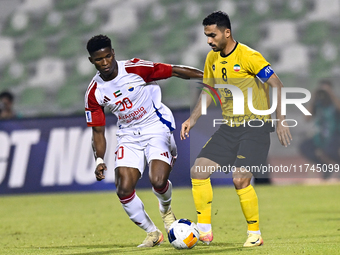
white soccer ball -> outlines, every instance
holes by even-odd
[[[168,236],[169,241],[174,248],[179,249],[190,249],[194,247],[197,243],[199,239],[199,231],[197,225],[193,222],[187,219],[179,219],[172,223],[169,229]]]

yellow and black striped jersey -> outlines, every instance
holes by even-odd
[[[210,51],[207,56],[205,64],[203,82],[213,87],[217,84],[228,84],[236,86],[243,92],[244,98],[244,115],[233,115],[233,97],[231,91],[226,88],[219,88],[222,104],[221,104],[223,119],[228,120],[227,124],[229,125],[231,120],[234,124],[253,119],[261,119],[265,121],[270,118],[270,115],[256,115],[251,112],[248,107],[248,88],[252,88],[252,100],[254,108],[258,110],[268,110],[270,105],[268,84],[265,83],[270,76],[274,73],[270,66],[270,65],[260,53],[243,44],[237,42],[235,48],[226,56],[221,56],[220,52]]]

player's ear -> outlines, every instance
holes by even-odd
[[[231,30],[228,28],[227,27],[224,31],[225,37],[228,38],[231,36]]]
[[[93,62],[92,57],[88,57],[89,61],[93,64]]]
[[[113,48],[111,49],[113,56],[114,57],[115,57],[115,53]]]

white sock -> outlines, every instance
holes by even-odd
[[[248,229],[248,233],[256,234],[261,235],[261,231],[260,230],[256,231],[249,231]]]
[[[211,224],[209,224],[197,223],[197,225],[200,231],[201,230],[203,232],[209,232],[212,228],[211,229]]]
[[[153,187],[152,190],[154,194],[155,194],[159,201],[159,208],[162,213],[166,213],[169,210],[171,202],[172,196],[172,184],[170,180],[169,179],[165,187],[161,190],[155,190]]]
[[[157,228],[150,218],[146,212],[145,212],[143,203],[134,191],[130,196],[120,199],[120,201],[125,211],[128,215],[131,220],[137,225],[148,233],[156,231]]]

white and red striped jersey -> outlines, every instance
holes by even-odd
[[[118,75],[113,79],[109,81],[104,81],[100,76],[99,72],[94,76],[85,94],[85,109],[87,126],[105,126],[105,120],[104,107],[107,107],[111,112],[117,116],[118,120],[117,124],[121,130],[133,127],[133,128],[144,127],[158,123],[165,125],[172,131],[175,127],[174,119],[170,109],[161,102],[161,91],[159,85],[154,81],[168,78],[172,76],[172,66],[167,64],[155,63],[134,58],[127,61],[117,61],[118,65]]]

